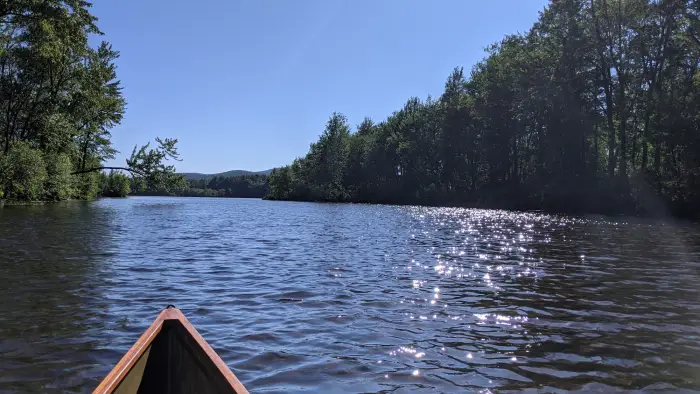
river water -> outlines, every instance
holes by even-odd
[[[252,393],[396,393],[626,391],[700,391],[700,226],[694,224],[597,217],[574,217],[489,210],[279,202],[244,199],[168,198],[146,197],[0,209],[0,392],[90,392],[167,304],[178,306]]]

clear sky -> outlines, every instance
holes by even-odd
[[[439,96],[453,67],[463,66],[467,71],[484,56],[483,48],[508,34],[528,31],[548,1],[542,0],[203,0],[194,1],[174,0],[94,0],[93,12],[99,19],[98,25],[121,56],[117,63],[127,102],[127,111],[122,124],[112,130],[114,144],[122,153],[116,162],[121,164],[134,145],[145,143],[157,136],[178,138],[182,162],[177,164],[178,171],[212,173],[235,169],[262,170],[287,164],[306,153],[310,143],[316,140],[333,111],[343,112],[355,126],[367,115],[377,122],[401,107],[409,97]]]

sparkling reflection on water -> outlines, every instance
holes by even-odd
[[[239,199],[133,198],[35,207],[13,207],[0,210],[0,267],[4,277],[0,302],[0,391],[90,392],[163,307],[171,302],[181,308],[252,393],[341,392],[373,393],[614,391],[619,390],[700,390],[700,280],[700,229],[697,225],[610,218],[583,218],[489,210],[270,202]]]

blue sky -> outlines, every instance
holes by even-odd
[[[409,97],[439,96],[450,72],[456,65],[469,69],[484,56],[483,48],[507,34],[528,31],[548,1],[542,0],[253,0],[244,1],[224,0],[123,0],[115,1],[95,0],[93,10],[104,36],[121,54],[117,70],[128,105],[124,121],[112,131],[114,144],[122,153],[115,162],[121,164],[134,145],[145,143],[157,136],[178,138],[182,162],[177,164],[178,171],[212,173],[235,169],[261,170],[287,164],[306,153],[310,143],[316,140],[333,111],[343,112],[354,126],[368,115],[378,122],[403,105]]]

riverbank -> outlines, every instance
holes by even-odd
[[[581,203],[577,205],[572,204],[573,199],[546,202],[524,197],[514,200],[507,200],[502,198],[485,196],[480,199],[469,199],[457,202],[453,199],[419,200],[406,198],[402,199],[343,199],[301,198],[275,198],[271,196],[265,196],[263,200],[332,203],[348,203],[389,205],[436,207],[508,210],[522,212],[540,212],[550,214],[579,215],[601,215],[614,217],[627,216],[645,218],[665,218],[672,217],[676,219],[700,219],[700,213],[695,205],[675,205],[671,203],[662,201],[658,197],[648,196],[642,201],[629,197],[625,199],[621,198],[615,199],[609,197],[599,201],[577,198]]]
[[[227,193],[223,191],[210,190],[199,193],[193,192],[184,192],[166,193],[154,192],[132,193],[128,196],[141,196],[164,197],[181,197],[204,198],[254,198],[263,199],[265,193],[252,192],[254,193]]]
[[[636,200],[630,197],[615,201],[611,198],[605,198],[603,202],[587,199],[579,205],[573,205],[570,200],[544,202],[522,196],[518,199],[512,200],[506,199],[502,196],[482,196],[481,198],[460,200],[446,198],[430,200],[421,200],[408,198],[398,199],[334,199],[312,198],[278,198],[258,192],[254,193],[227,194],[223,193],[188,193],[139,192],[129,194],[128,197],[176,197],[199,198],[234,198],[261,199],[269,201],[288,201],[326,203],[342,203],[411,206],[485,209],[506,210],[522,212],[539,212],[551,214],[580,215],[630,216],[645,218],[664,218],[673,217],[677,219],[700,219],[700,216],[694,206],[675,205],[662,201],[658,197],[649,196],[643,201]],[[72,199],[57,201],[40,201],[0,200],[0,207],[43,205],[71,201],[93,201],[101,199],[122,199],[128,196],[99,196],[89,200]]]
[[[10,200],[0,200],[0,208],[7,206],[7,207],[14,206],[23,206],[42,205],[60,202],[62,201],[43,201],[39,200],[35,201]],[[64,201],[73,201],[71,200],[61,200]]]

